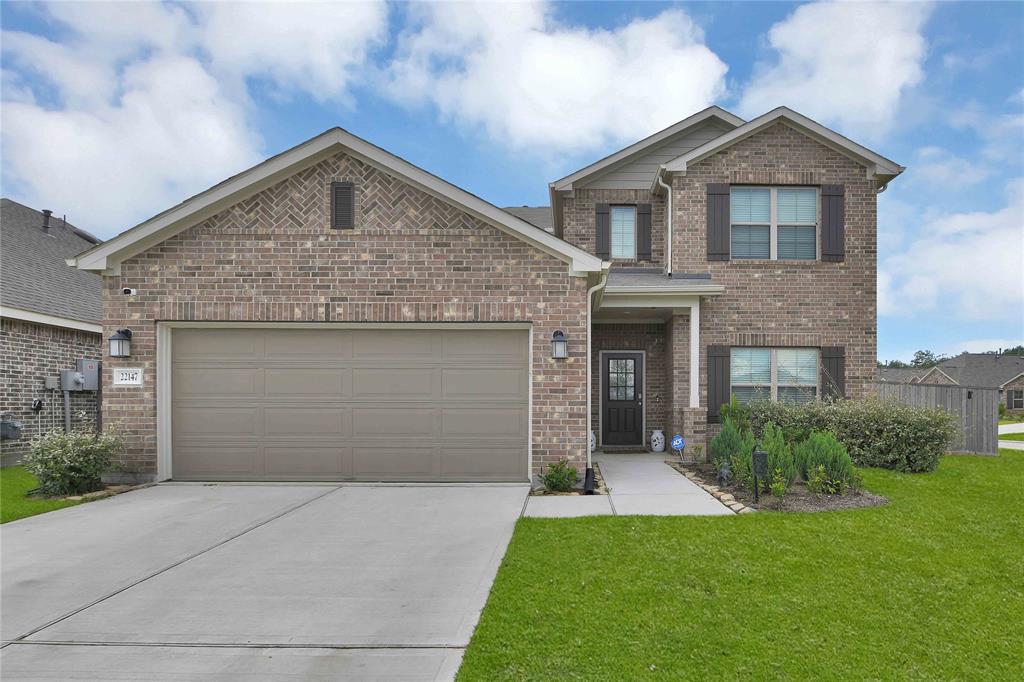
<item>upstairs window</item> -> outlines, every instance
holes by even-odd
[[[610,210],[610,237],[611,247],[610,254],[612,259],[636,259],[636,206],[613,206]]]
[[[810,402],[818,397],[818,348],[754,348],[738,347],[731,349],[730,366],[731,393],[736,397],[738,402],[747,404],[768,399],[794,403]]]
[[[813,188],[773,187],[731,187],[730,192],[730,214],[731,230],[730,243],[731,259],[774,260],[778,259],[813,260],[817,259],[817,190]]]

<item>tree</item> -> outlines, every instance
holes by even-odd
[[[1008,349],[1003,349],[1003,354],[1010,355],[1024,355],[1024,345],[1018,345]]]
[[[940,362],[945,359],[945,356],[938,355],[929,350],[917,350],[914,354],[913,358],[910,365],[915,368],[929,368],[934,367]]]
[[[907,363],[900,360],[889,360],[891,361],[884,362],[878,361],[877,363],[878,367],[883,368],[909,368],[912,366]]]

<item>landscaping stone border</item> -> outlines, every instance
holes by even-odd
[[[709,493],[725,506],[737,514],[756,512],[756,509],[748,506],[739,501],[731,494],[720,490],[717,486],[704,483],[695,473],[684,468],[684,464],[677,461],[665,460],[665,463]]]
[[[80,495],[63,497],[64,498],[51,498],[54,499],[63,499],[73,501],[92,501],[105,498],[140,489],[150,487],[157,484],[152,482],[135,485],[128,485],[126,484],[109,486],[101,490],[91,492]]]

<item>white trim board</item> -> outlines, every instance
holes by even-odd
[[[13,319],[51,326],[72,329],[100,334],[102,333],[102,324],[92,323],[15,308],[0,305],[0,317]]]
[[[595,256],[386,151],[340,128],[333,128],[309,140],[224,181],[168,210],[67,261],[71,265],[83,270],[98,271],[118,275],[121,261],[139,253],[305,168],[339,152],[344,152],[461,210],[568,263],[572,274],[579,275],[601,271],[601,260]]]

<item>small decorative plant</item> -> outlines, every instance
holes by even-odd
[[[778,506],[781,508],[783,504],[789,483],[785,474],[781,468],[776,468],[772,474],[769,485],[769,491],[773,497],[777,498]]]
[[[23,460],[23,466],[39,480],[38,492],[53,496],[77,495],[103,488],[100,476],[112,468],[113,456],[123,450],[123,440],[117,432],[98,433],[88,430],[80,429],[66,433],[59,429],[54,429],[40,435],[31,442],[30,451]]]
[[[701,444],[697,444],[692,446],[691,445],[694,462],[698,464],[703,463],[704,459],[703,452],[704,454],[704,446]]]
[[[540,476],[541,481],[548,492],[566,492],[571,491],[579,479],[579,475],[576,469],[570,466],[567,460],[563,459],[555,463],[548,466]]]

